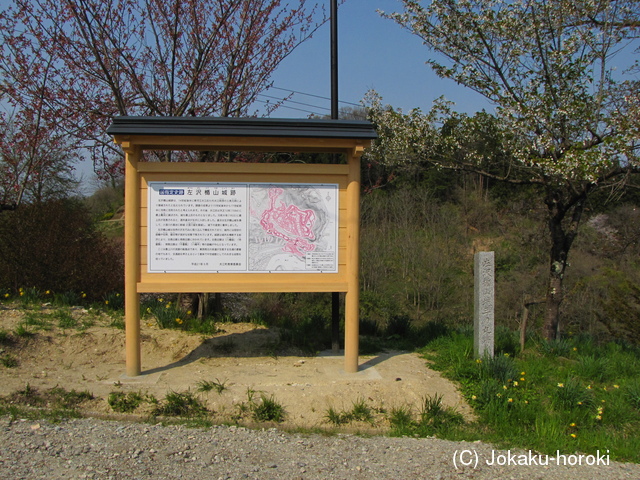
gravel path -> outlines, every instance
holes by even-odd
[[[608,462],[604,451],[598,465],[588,466],[584,464],[599,461],[596,457],[578,457],[567,453],[565,458],[529,456],[529,452],[511,451],[511,462],[531,464],[505,466],[487,465],[493,458],[502,463],[509,460],[509,452],[493,450],[490,444],[455,442],[434,439],[373,437],[367,438],[351,435],[322,436],[284,433],[275,429],[251,430],[240,427],[218,426],[206,429],[190,429],[183,426],[165,426],[100,420],[91,418],[69,421],[58,424],[19,420],[12,422],[5,417],[0,419],[0,479],[71,479],[82,478],[105,479],[364,479],[528,479],[640,479],[640,465]],[[583,466],[557,466],[557,461],[569,463],[582,462]],[[534,463],[549,463],[548,467]]]

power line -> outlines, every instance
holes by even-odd
[[[321,116],[325,116],[326,114],[321,113],[309,110],[301,109],[302,108],[293,107],[283,104],[282,104],[277,107],[280,108],[286,108],[314,115]],[[264,100],[261,100],[257,99],[256,102],[261,103],[266,105],[275,106],[275,104],[269,102]]]
[[[294,93],[298,94],[317,98],[330,101],[331,99],[328,97],[312,94],[307,93],[289,89],[282,88],[280,87],[272,86],[268,88]],[[344,101],[339,101],[339,103],[355,106],[361,106],[360,104]]]
[[[267,95],[265,94],[260,94],[257,96],[260,96],[277,100],[284,103],[284,102],[293,103],[299,105],[315,108],[326,110],[330,110],[330,108],[310,104],[287,99],[283,99],[279,97]]]

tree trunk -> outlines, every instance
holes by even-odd
[[[545,316],[543,332],[546,339],[551,340],[559,338],[560,330],[560,307],[564,298],[563,283],[565,271],[568,264],[568,255],[572,244],[577,234],[579,224],[584,208],[587,191],[577,193],[565,202],[558,191],[552,190],[547,193],[546,203],[549,211],[549,227],[551,236],[550,267],[548,285],[546,296]]]

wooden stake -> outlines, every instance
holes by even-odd
[[[125,149],[125,277],[125,331],[126,371],[127,376],[138,376],[141,372],[141,364],[139,294],[137,290],[137,283],[140,277],[140,188],[137,168],[140,155],[140,149]]]
[[[350,373],[358,372],[359,335],[359,236],[360,206],[360,156],[355,152],[347,158],[350,169],[347,190],[347,273],[347,291],[345,297],[345,372]]]

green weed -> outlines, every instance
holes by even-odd
[[[68,309],[60,309],[55,312],[54,316],[58,322],[58,327],[65,329],[78,328],[79,322],[71,313]]]
[[[124,307],[124,295],[119,292],[112,292],[104,296],[103,302],[103,306],[105,310],[109,310],[114,311],[122,310]]]
[[[257,421],[264,422],[268,421],[279,422],[283,421],[286,413],[284,407],[278,402],[277,402],[273,396],[260,395],[260,402],[254,402],[252,396],[250,399],[250,407],[253,417]]]
[[[144,398],[142,394],[138,392],[129,392],[127,393],[119,391],[114,391],[109,394],[107,401],[114,411],[121,413],[130,413],[136,410],[144,400]]]
[[[553,395],[554,402],[558,407],[569,410],[577,408],[587,408],[593,406],[595,400],[594,397],[593,390],[587,385],[583,385],[579,380],[574,377],[569,377],[563,382],[558,382]]]
[[[154,415],[174,416],[187,417],[200,416],[206,414],[207,410],[203,403],[190,391],[180,392],[172,392],[167,393],[163,402],[158,405],[154,410]]]
[[[226,388],[226,381],[221,381],[216,378],[215,381],[210,381],[202,380],[197,383],[197,392],[206,392],[211,391],[215,389],[218,394],[222,394],[222,393]]]
[[[329,407],[325,416],[326,421],[335,425],[338,426],[348,423],[351,419],[351,416],[347,413],[338,411],[332,407]]]
[[[0,357],[0,364],[7,368],[16,368],[19,364],[18,359],[11,355],[7,353]]]
[[[492,357],[484,357],[481,362],[481,369],[485,378],[492,378],[504,384],[506,384],[518,378],[518,370],[512,357],[504,355],[499,355]]]
[[[372,408],[368,405],[363,397],[360,397],[353,402],[351,411],[349,413],[351,419],[358,421],[367,422],[371,422],[373,419]]]
[[[393,429],[394,429],[400,432],[406,432],[400,434],[404,434],[414,426],[413,415],[410,406],[401,406],[392,408],[389,417],[389,421]]]
[[[25,316],[23,321],[23,325],[32,327],[36,330],[41,330],[46,331],[51,329],[52,327],[50,320],[51,316],[50,315],[37,312],[28,312]]]
[[[33,287],[29,288],[19,288],[18,295],[18,300],[20,304],[24,307],[29,307],[41,303],[41,294],[39,290]]]
[[[624,393],[625,397],[633,408],[640,410],[640,379],[635,379],[630,382],[624,387]]]
[[[33,333],[24,322],[22,322],[15,327],[14,334],[18,337],[25,338],[30,337],[34,335],[34,331]]]

